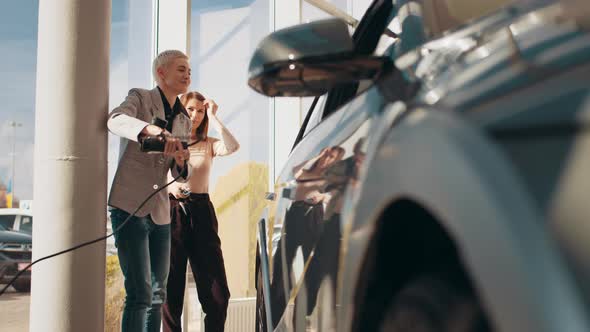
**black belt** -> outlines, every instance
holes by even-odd
[[[209,199],[209,194],[207,193],[190,193],[190,196],[189,194],[188,198],[193,199]]]
[[[169,194],[170,199],[172,200],[176,200],[181,202],[189,200],[194,200],[209,199],[210,197],[208,193],[190,193],[189,196],[185,197],[178,198],[173,195],[174,194]]]

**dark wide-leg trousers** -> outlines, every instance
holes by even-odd
[[[212,332],[223,331],[225,322],[230,294],[227,282],[220,240],[218,234],[218,224],[214,208],[207,194],[192,194],[189,198],[179,201],[171,196],[171,252],[166,301],[162,309],[164,332],[181,331],[181,316],[183,309],[187,261],[189,261],[196,284],[198,295],[205,317],[205,332]]]

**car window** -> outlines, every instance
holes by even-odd
[[[32,231],[32,217],[26,216],[22,216],[21,218],[21,222],[20,226],[19,231],[29,233],[33,232]]]
[[[307,124],[306,125],[304,133],[304,137],[314,128],[321,122],[322,116],[322,110],[323,110],[326,98],[326,95],[324,95],[319,97],[315,103],[312,103],[312,107],[310,107],[309,112],[311,112],[311,115]]]
[[[0,215],[0,225],[1,225],[6,229],[11,229],[13,228],[16,217],[16,215]]]

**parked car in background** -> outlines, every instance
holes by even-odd
[[[294,147],[269,199],[269,209],[261,216],[257,265],[257,331],[298,331],[564,331],[589,331],[590,275],[590,206],[585,195],[590,185],[590,137],[586,129],[590,123],[590,4],[586,1],[487,1],[459,0],[387,1],[375,0],[350,38],[346,24],[336,19],[313,22],[274,32],[261,42],[251,61],[249,85],[267,96],[317,96],[301,128]],[[400,36],[395,41],[386,28]]]
[[[6,229],[25,233],[32,234],[32,226],[33,216],[31,210],[14,208],[2,208],[0,211],[0,224]]]
[[[0,283],[5,284],[11,281],[18,271],[24,269],[27,265],[31,263],[32,253],[32,239],[31,235],[24,233],[7,230],[4,226],[0,225]],[[18,292],[26,292],[30,291],[31,275],[30,271],[25,271],[12,285]]]

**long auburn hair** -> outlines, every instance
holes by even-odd
[[[200,125],[196,128],[191,128],[191,132],[196,138],[196,142],[205,141],[207,140],[208,132],[208,118],[206,110],[204,117]],[[180,98],[181,103],[186,107],[186,106],[190,100],[195,99],[201,102],[205,102],[205,97],[200,93],[196,91],[192,91],[182,95]]]

